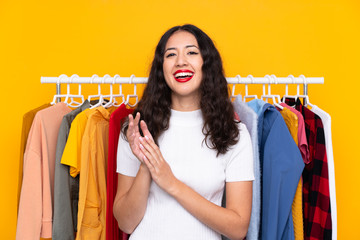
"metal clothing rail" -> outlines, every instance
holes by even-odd
[[[105,76],[101,77],[94,75],[91,77],[80,77],[75,74],[69,77],[63,74],[58,77],[41,77],[41,83],[57,83],[57,89],[56,94],[60,94],[60,84],[146,84],[149,78],[145,77],[135,77],[135,75],[131,75],[130,77],[120,77],[118,74],[113,77],[107,74]],[[306,77],[303,75],[298,76],[300,77],[295,77],[291,75],[287,77],[277,77],[274,75],[267,75],[264,77],[253,77],[251,74],[246,77],[241,77],[238,75],[234,77],[226,77],[228,84],[298,84],[296,85],[303,84],[304,88],[304,95],[308,95],[307,86],[309,84],[324,84],[324,77]]]
[[[96,76],[88,77],[80,77],[76,75],[69,77],[65,75],[62,75],[58,77],[41,77],[41,83],[55,83],[59,84],[63,83],[86,84],[146,84],[148,79],[147,77],[136,77],[133,75],[129,77],[120,77],[118,74],[113,77],[106,75],[103,77]],[[264,77],[253,77],[250,75],[246,77],[241,77],[238,75],[234,77],[227,77],[226,79],[229,84],[324,84],[324,77],[306,77],[302,75],[298,77],[294,77],[291,75],[287,77],[277,77],[273,75],[270,76],[268,75]]]

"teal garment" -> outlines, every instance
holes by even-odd
[[[87,99],[81,106],[67,114],[63,118],[60,126],[57,140],[56,153],[54,183],[54,208],[53,219],[52,240],[73,240],[77,227],[77,209],[79,189],[79,176],[76,178],[72,178],[69,173],[69,166],[63,165],[61,163],[61,159],[67,140],[72,122],[79,113],[91,106]]]
[[[260,156],[261,180],[261,215],[260,238],[263,240],[272,240],[277,239],[290,240],[295,239],[294,232],[291,207],[295,194],[297,186],[304,168],[304,164],[301,154],[286,125],[284,120],[279,112],[271,105],[261,100],[256,99],[249,102],[248,105],[258,114],[258,135]]]

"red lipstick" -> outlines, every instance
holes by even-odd
[[[192,78],[194,74],[192,71],[185,69],[181,70],[177,70],[173,75],[176,81],[182,83],[186,82],[192,79]],[[179,78],[175,77],[177,73],[192,73],[192,75],[187,77],[183,77]]]

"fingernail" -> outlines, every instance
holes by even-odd
[[[140,135],[139,139],[142,143],[143,141],[143,139]]]
[[[145,135],[145,137],[148,141],[150,139]]]
[[[141,144],[139,144],[140,148],[143,149],[144,149],[144,146]]]

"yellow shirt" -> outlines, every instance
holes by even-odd
[[[19,207],[20,194],[22,185],[23,173],[23,169],[24,155],[27,141],[30,129],[34,118],[37,112],[50,106],[52,105],[48,103],[47,103],[24,114],[23,118],[22,129],[20,147],[20,153],[19,170],[19,174],[17,198],[17,211]]]
[[[106,109],[102,107],[98,107],[89,117],[86,126],[82,140],[81,157],[80,182],[79,188],[78,221],[77,225],[78,229],[76,240],[106,240],[106,180],[108,149],[109,120],[111,114],[116,108]]]
[[[294,229],[295,240],[300,240],[304,239],[303,234],[303,224],[302,201],[302,183],[301,179],[300,179],[298,184],[292,205],[292,213]],[[298,145],[298,117],[290,110],[286,108],[285,108],[280,111],[280,112],[283,117],[291,135],[293,138],[296,144]]]
[[[96,108],[92,109],[86,109],[77,115],[73,121],[70,130],[68,138],[61,160],[62,164],[70,166],[70,170],[69,171],[71,176],[75,178],[79,174],[81,166],[81,151],[82,151],[81,147],[82,139],[89,116],[94,113]]]

